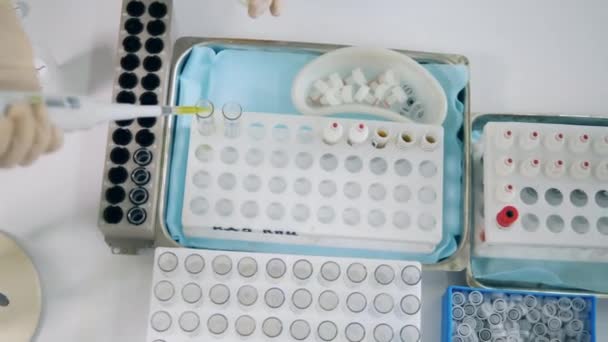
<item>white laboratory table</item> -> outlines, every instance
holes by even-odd
[[[605,100],[608,96],[605,78],[608,73],[608,47],[606,43],[608,2],[600,0],[581,2],[528,1],[522,0],[498,3],[481,0],[448,1],[358,0],[285,0],[284,15],[279,18],[266,17],[252,21],[237,0],[175,0],[174,35],[255,38],[368,45],[463,54],[471,61],[472,108],[477,112],[559,112],[596,115],[607,114]],[[37,341],[144,341],[152,258],[151,251],[132,257],[111,255],[96,227],[100,186],[107,127],[99,127],[92,130],[66,136],[65,145],[60,152],[42,159],[31,167],[0,171],[0,229],[13,235],[33,258],[41,276],[44,306]],[[61,68],[63,89],[68,93],[87,94],[103,100],[110,100],[120,1],[30,0],[31,10],[28,20],[36,39],[50,49]],[[430,342],[440,341],[441,296],[449,284],[464,284],[463,274],[426,271],[424,277],[423,340]],[[599,301],[598,341],[608,341],[608,301]]]

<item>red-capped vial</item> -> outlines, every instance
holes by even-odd
[[[596,139],[595,138],[595,143],[593,144],[595,152],[600,155],[608,155],[608,134],[605,135],[600,137]]]
[[[591,145],[591,139],[589,134],[587,133],[582,133],[580,134],[572,137],[569,141],[569,147],[571,151],[576,153],[580,153],[584,152],[588,150],[590,145]]]
[[[552,151],[558,151],[562,149],[563,149],[565,142],[565,134],[562,132],[554,132],[556,133],[546,135],[544,140],[544,144],[546,148]]]
[[[343,126],[338,122],[333,121],[329,123],[323,130],[323,140],[326,144],[333,145],[337,143],[341,140],[344,133]]]
[[[506,128],[498,131],[496,137],[496,146],[502,149],[507,149],[511,147],[512,146],[515,139],[514,133],[512,129],[508,128]]]
[[[505,184],[501,184],[497,186],[496,191],[496,197],[498,201],[505,203],[511,202],[515,198],[516,190],[514,185],[509,183]]]
[[[499,158],[496,162],[495,169],[496,167],[496,172],[498,175],[505,176],[512,174],[515,169],[515,162],[513,158],[509,156],[504,156],[506,157]]]
[[[501,228],[508,228],[512,226],[517,220],[519,215],[518,210],[513,206],[504,206],[498,213],[496,217],[497,224]]]
[[[520,170],[521,174],[528,177],[534,177],[538,175],[540,171],[541,167],[541,163],[539,158],[535,157],[530,157],[525,160],[521,163]]]
[[[553,178],[557,178],[561,177],[565,174],[566,170],[566,166],[564,161],[561,159],[557,159],[555,160],[549,161],[545,166],[545,173],[548,177]]]
[[[589,177],[591,172],[591,165],[590,161],[586,160],[581,160],[572,164],[571,168],[570,169],[571,176],[576,179],[584,179]]]
[[[367,125],[363,123],[358,123],[351,126],[348,133],[348,145],[356,145],[363,144],[367,139],[369,135],[369,129]]]
[[[530,150],[535,148],[539,146],[541,137],[539,131],[535,130],[530,130],[532,131],[527,132],[520,137],[520,145],[522,148],[526,150]]]

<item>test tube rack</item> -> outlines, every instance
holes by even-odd
[[[430,253],[442,239],[443,177],[443,127],[419,124],[245,112],[241,119],[241,133],[235,138],[226,138],[222,129],[221,116],[215,115],[215,132],[209,135],[201,135],[194,120],[191,128],[182,216],[184,234],[189,237],[347,248],[401,252]],[[384,131],[387,140],[373,138],[377,131]],[[359,127],[369,131],[369,136],[363,136],[356,132]],[[333,126],[343,133],[328,132]]]
[[[154,240],[157,202],[160,177],[160,158],[163,142],[165,119],[149,118],[142,118],[137,120],[127,120],[110,123],[108,131],[108,140],[104,168],[98,226],[105,236],[106,241],[114,253],[123,254],[133,254],[140,248],[150,247]],[[142,0],[124,0],[121,7],[122,11],[119,30],[116,74],[113,92],[113,100],[118,103],[150,105],[164,104],[171,44],[169,31],[172,13],[172,1]]]
[[[548,124],[503,122],[490,122],[484,128],[483,170],[484,226],[475,234],[480,246],[476,248],[478,254],[497,257],[558,260],[608,262],[608,129],[604,127]]]

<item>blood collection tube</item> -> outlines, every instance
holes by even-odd
[[[591,170],[591,163],[587,160],[581,160],[572,164],[570,171],[571,176],[576,179],[583,179],[589,177]]]
[[[242,112],[242,108],[239,103],[233,102],[227,102],[222,108],[222,112],[224,119],[224,129],[225,137],[230,138],[237,138],[240,134]]]
[[[507,128],[497,132],[496,139],[496,146],[502,149],[507,149],[511,147],[515,138],[512,130],[508,128]]]
[[[597,165],[595,169],[595,175],[598,180],[603,181],[608,181],[608,160],[604,160]]]
[[[358,123],[351,126],[348,133],[348,144],[353,146],[358,145],[363,143],[367,140],[369,133],[369,129],[367,125],[363,123]]]
[[[506,176],[512,174],[515,169],[515,163],[513,158],[509,156],[505,156],[505,157],[498,159],[495,166],[497,175]]]
[[[598,154],[603,155],[607,155],[608,153],[608,134],[605,135],[595,140],[595,143],[593,144],[595,152]]]
[[[563,132],[555,132],[557,133],[547,135],[544,140],[544,144],[546,148],[552,151],[558,151],[562,149],[564,145],[565,141],[565,136]]]
[[[385,147],[390,138],[390,132],[387,128],[383,127],[378,127],[380,128],[376,128],[372,137],[372,145],[376,148],[380,149]]]
[[[323,131],[323,141],[329,145],[333,145],[337,143],[342,139],[343,133],[343,126],[339,122],[333,121],[326,126]]]
[[[415,134],[413,131],[405,130],[404,130],[400,132],[400,133],[397,137],[397,146],[402,149],[407,149],[414,145],[415,144],[417,139]]]
[[[558,178],[564,175],[566,171],[566,167],[564,161],[560,159],[556,159],[556,160],[549,161],[545,166],[544,170],[546,175],[551,178]]]
[[[521,147],[526,150],[530,150],[535,148],[539,146],[540,140],[540,133],[536,130],[532,130],[522,135],[520,138],[519,142]]]
[[[510,184],[502,184],[497,186],[496,191],[496,198],[501,202],[506,203],[510,202],[514,199],[516,192],[514,185]]]
[[[201,112],[196,112],[196,122],[199,133],[204,136],[208,136],[214,133],[215,129],[214,106],[212,102],[208,100],[201,100],[197,102],[196,106],[202,108],[208,108],[208,110]]]
[[[518,218],[518,211],[515,207],[511,206],[504,206],[498,213],[496,217],[497,224],[502,228],[509,228],[512,224],[516,222]]]
[[[591,141],[590,137],[588,133],[582,133],[578,135],[573,137],[572,138],[569,142],[569,147],[572,152],[579,153],[585,152],[589,147],[591,145]]]
[[[520,172],[525,176],[529,177],[533,177],[538,175],[540,171],[540,165],[541,167],[540,159],[535,157],[530,157],[523,161],[520,167]]]

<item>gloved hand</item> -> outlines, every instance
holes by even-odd
[[[248,12],[250,17],[256,18],[264,14],[269,7],[273,16],[279,16],[281,12],[282,7],[282,0],[248,0]]]
[[[61,132],[49,123],[45,107],[40,105],[22,104],[13,104],[5,108],[0,108],[0,125],[0,167],[13,167],[17,165],[26,166],[30,164],[42,154],[55,151],[62,145],[63,137]],[[10,1],[0,0],[0,92],[9,91],[38,92],[40,89],[33,61],[33,50],[20,24]]]

